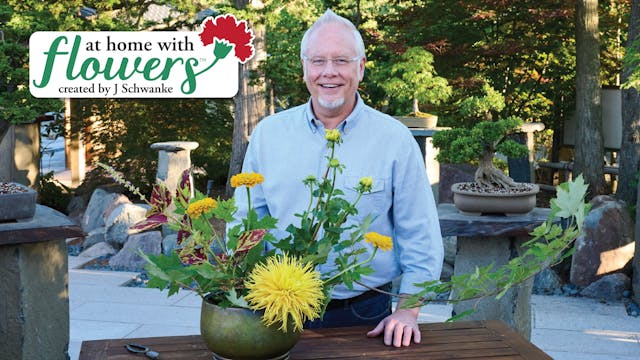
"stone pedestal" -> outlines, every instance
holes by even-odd
[[[69,328],[68,264],[65,238],[82,236],[84,232],[68,218],[55,210],[38,205],[34,217],[23,221],[0,223],[0,291],[0,346],[2,358],[20,360],[68,360]]]
[[[436,203],[439,203],[439,191],[440,169],[440,165],[436,158],[439,152],[439,150],[432,145],[432,137],[434,133],[445,128],[410,128],[410,130],[415,139],[418,144],[422,154],[424,156],[427,175],[430,182]]]
[[[470,216],[459,213],[452,204],[439,204],[438,209],[442,236],[457,236],[457,251],[455,259],[454,275],[474,273],[477,267],[485,266],[491,263],[497,268],[507,263],[512,259],[523,254],[522,244],[530,239],[529,233],[537,226],[546,221],[551,209],[536,208],[528,214],[517,216]],[[499,300],[491,297],[480,300],[473,300],[465,301],[454,304],[453,309],[454,316],[470,309],[476,309],[473,314],[465,318],[469,320],[502,320],[522,336],[529,339],[531,334],[531,293],[533,282],[533,278],[511,289]]]
[[[191,167],[190,152],[200,145],[196,142],[172,141],[170,142],[161,142],[152,144],[151,148],[159,152],[157,173],[156,174],[156,180],[164,182],[167,187],[173,194],[181,179],[182,172]]]
[[[40,135],[38,122],[33,124],[12,125],[5,136],[0,143],[0,181],[9,182],[15,182],[30,186],[35,186],[38,181],[40,158]]]

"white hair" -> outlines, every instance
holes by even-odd
[[[357,56],[364,58],[365,56],[365,49],[363,40],[361,34],[352,22],[347,19],[336,14],[331,9],[327,9],[324,14],[317,19],[305,33],[302,39],[300,52],[301,58],[304,58],[306,50],[308,49],[308,42],[311,35],[314,32],[321,26],[325,24],[341,24],[351,31],[356,42],[356,48]]]

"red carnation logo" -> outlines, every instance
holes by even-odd
[[[213,51],[216,61],[226,57],[232,49],[234,49],[236,58],[243,64],[253,57],[255,51],[253,43],[254,37],[253,31],[249,29],[245,20],[237,20],[234,15],[230,14],[220,15],[214,18],[210,17],[203,22],[202,29],[199,35],[204,46],[215,43]]]

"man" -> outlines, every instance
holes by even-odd
[[[284,238],[286,225],[301,221],[293,214],[302,212],[308,204],[308,190],[301,181],[310,174],[320,178],[326,165],[327,151],[325,129],[339,129],[343,142],[336,149],[336,158],[346,167],[338,186],[345,191],[345,199],[352,200],[356,193],[347,189],[364,176],[373,176],[373,190],[363,195],[358,204],[359,219],[371,213],[377,218],[368,230],[393,236],[393,251],[377,253],[370,265],[375,273],[362,277],[362,284],[389,290],[391,281],[401,275],[400,294],[410,294],[419,291],[413,284],[439,279],[444,255],[436,207],[419,148],[407,128],[396,120],[365,105],[356,90],[364,75],[365,63],[365,48],[360,34],[351,22],[328,9],[305,34],[300,45],[304,79],[312,98],[308,103],[265,118],[254,129],[244,162],[243,172],[258,172],[265,176],[264,183],[252,189],[251,201],[260,216],[268,213],[279,220],[274,236]],[[401,309],[403,298],[392,314],[390,296],[356,285],[354,292],[343,286],[336,286],[324,318],[310,323],[309,327],[367,324],[377,325],[367,336],[384,335],[384,344],[398,347],[420,342],[420,332],[417,323],[419,308]],[[240,216],[246,213],[245,191],[236,191]]]

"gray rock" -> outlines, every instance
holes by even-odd
[[[129,200],[122,195],[117,193],[112,193],[98,187],[93,193],[86,210],[83,216],[81,225],[83,229],[87,233],[94,229],[105,225],[105,213],[108,208],[113,206],[114,203],[121,203]]]
[[[170,234],[166,236],[162,239],[162,253],[166,255],[170,255],[172,251],[178,247],[177,242],[177,233],[173,233],[175,234]]]
[[[614,273],[616,274],[607,275],[586,287],[580,293],[582,296],[591,298],[604,299],[610,301],[617,301],[622,299],[624,291],[630,289],[631,280],[627,275],[620,273]]]
[[[84,257],[94,258],[116,254],[117,252],[112,246],[104,242],[100,242],[88,248],[78,255]]]
[[[137,252],[141,251],[146,254],[158,255],[161,251],[161,244],[162,240],[160,231],[151,231],[132,235],[131,235],[120,251],[109,260],[109,265],[115,269],[129,271],[139,271],[143,270],[146,261],[138,255]]]
[[[94,245],[105,241],[105,234],[106,230],[105,226],[101,226],[90,231],[87,235],[83,244],[83,249],[87,249],[92,246]]]
[[[562,282],[560,278],[556,273],[556,272],[549,268],[546,268],[543,270],[534,277],[533,293],[538,294],[552,294],[557,293],[557,290],[561,290]]]
[[[146,207],[135,204],[125,203],[118,206],[111,212],[105,223],[106,230],[104,239],[118,249],[126,242],[128,237],[132,233],[129,229],[130,226],[144,219],[147,211]]]
[[[592,209],[584,220],[583,235],[576,239],[575,246],[576,250],[572,257],[570,279],[572,283],[581,286],[587,286],[606,274],[618,272],[630,272],[630,264],[634,254],[633,222],[630,216],[625,203],[620,201],[616,201],[613,197],[605,195],[595,197],[592,201]]]

